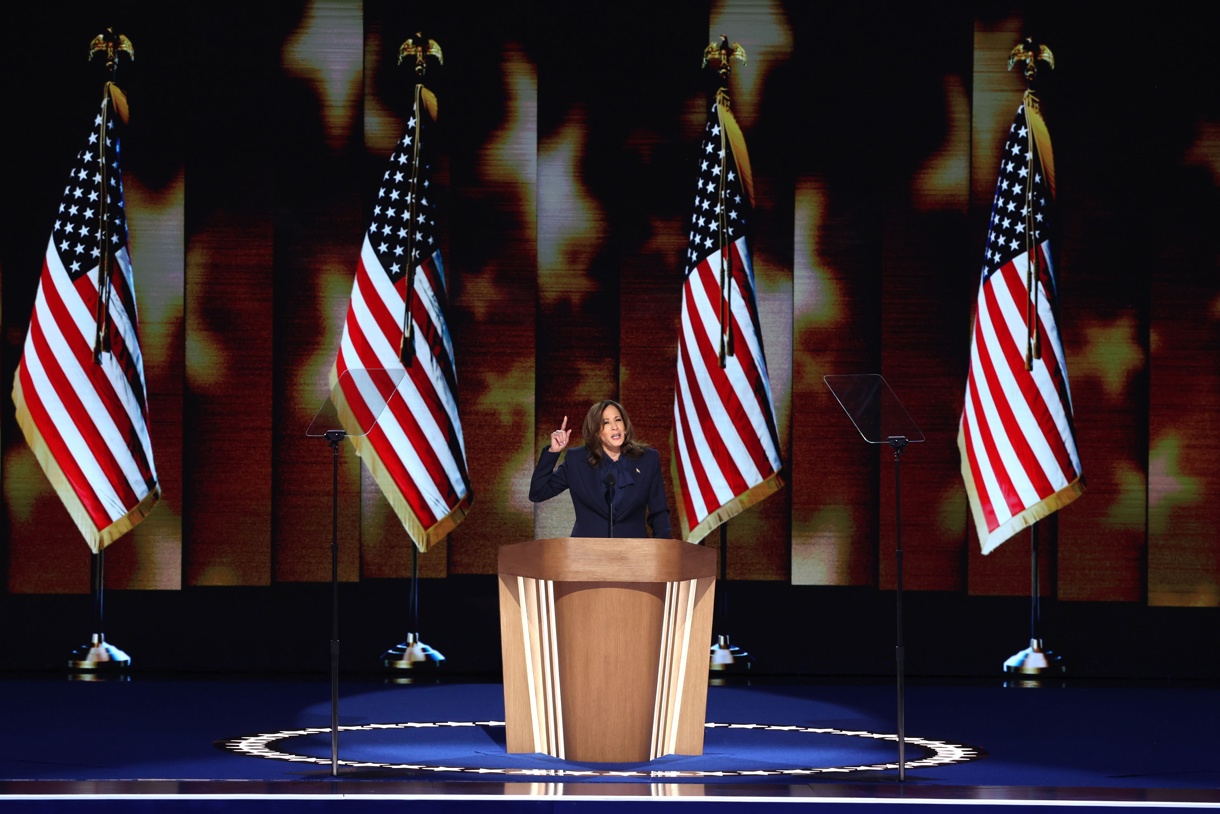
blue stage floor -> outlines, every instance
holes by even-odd
[[[906,690],[906,781],[897,782],[896,691],[890,682],[783,683],[758,681],[710,687],[704,753],[630,765],[580,764],[537,755],[509,755],[505,749],[500,684],[453,681],[399,685],[370,680],[341,682],[339,778],[331,778],[329,683],[324,678],[154,678],[137,675],[128,681],[82,682],[51,675],[0,678],[3,739],[0,743],[0,806],[80,801],[134,805],[234,803],[269,805],[331,800],[444,802],[446,812],[461,801],[605,803],[703,799],[754,805],[779,801],[858,806],[900,803],[1093,806],[1220,807],[1220,688],[1201,685],[1122,685],[1076,682],[1032,688],[1004,687],[1002,682],[961,684],[910,682]]]

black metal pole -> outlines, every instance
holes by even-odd
[[[92,555],[92,579],[94,614],[94,633],[104,637],[104,549],[100,549]]]
[[[337,497],[338,487],[339,445],[345,434],[342,430],[327,431],[326,436],[332,449],[332,541],[331,545],[332,563],[332,626],[331,649],[331,760],[332,778],[338,775],[338,715],[339,695],[338,691],[339,677],[339,601],[338,540],[337,536],[338,516]]]
[[[899,782],[905,781],[905,656],[903,610],[903,551],[901,537],[901,482],[900,471],[901,453],[907,442],[907,438],[895,438],[890,440],[894,450],[895,478],[896,552],[896,649],[898,764]]]
[[[1040,590],[1039,567],[1039,554],[1038,550],[1039,544],[1039,522],[1031,524],[1031,585],[1030,634],[1031,642],[1038,641],[1040,637]]]
[[[719,580],[720,584],[717,589],[719,602],[720,618],[720,629],[725,636],[729,636],[728,621],[729,610],[727,588],[727,523],[721,523],[719,527],[719,544],[720,548],[719,567]]]
[[[409,622],[410,626],[409,633],[418,634],[419,628],[418,594],[419,572],[419,549],[413,542],[411,546],[412,552],[411,587],[409,593]]]

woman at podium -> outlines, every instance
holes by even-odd
[[[643,538],[648,536],[646,526],[651,526],[653,537],[669,538],[671,534],[669,514],[657,451],[634,439],[633,427],[625,410],[616,401],[604,400],[594,404],[586,415],[582,429],[584,446],[580,453],[573,449],[557,467],[560,454],[568,445],[571,432],[566,415],[560,429],[551,434],[549,447],[543,451],[531,479],[529,499],[537,504],[569,489],[576,515],[571,537],[606,537]]]

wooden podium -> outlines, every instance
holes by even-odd
[[[539,753],[582,762],[642,762],[669,754],[702,755],[717,552],[713,549],[669,539],[555,538],[502,546],[498,556],[500,610],[507,744],[509,753]]]

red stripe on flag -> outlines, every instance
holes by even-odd
[[[133,354],[128,346],[126,337],[120,330],[115,320],[111,318],[109,336],[111,357],[121,370],[130,390],[138,403],[140,413],[144,416],[147,425],[147,404],[143,374],[137,361],[137,354]],[[134,306],[122,301],[125,285],[119,285],[124,282],[122,275],[117,273],[112,276],[112,286],[116,291],[115,296],[120,298],[116,307],[116,300],[112,297],[110,310],[112,314],[118,309],[123,315],[133,331],[133,341],[138,349],[138,327]],[[87,277],[81,277],[75,284],[77,290],[90,313],[96,313],[97,289],[88,281]]]
[[[112,523],[109,515],[78,462],[67,446],[55,422],[51,419],[39,394],[38,389],[30,376],[28,362],[20,366],[24,403],[30,418],[38,429],[44,443],[87,513],[96,530],[104,528]]]
[[[399,296],[399,300],[392,304],[395,310],[391,311],[391,304],[384,301],[371,276],[370,270],[366,268],[362,257],[359,262],[355,281],[361,295],[366,313],[371,317],[381,335],[386,339],[393,351],[397,353],[403,328],[401,320],[402,292],[396,285],[395,289]],[[349,311],[348,330],[360,330],[360,326],[354,320],[355,302]],[[381,359],[376,366],[385,367],[387,362]]]
[[[750,428],[750,432],[739,432],[744,447],[754,464],[757,471],[765,478],[773,469],[761,438],[753,430],[753,423],[741,399],[741,394],[736,389],[727,372],[719,366],[719,349],[712,346],[708,337],[708,332],[697,332],[700,353],[718,394],[732,425],[740,430]],[[734,357],[742,369],[742,374],[748,383],[761,383],[762,375],[757,368],[740,323],[730,311],[736,344]],[[722,298],[720,288],[715,274],[706,262],[701,262],[697,270],[699,281],[713,307],[717,306]],[[755,399],[755,409],[762,415],[769,416],[770,410],[765,404],[758,401],[757,392],[752,389]],[[719,323],[714,327],[719,330]]]
[[[83,402],[82,394],[75,390],[64,371],[60,367],[43,333],[41,324],[36,309],[32,315],[29,338],[41,363],[48,383],[55,392],[69,418],[89,450],[97,470],[111,486],[120,501],[126,506],[134,505],[139,499],[130,486],[115,455],[90,416],[90,408]],[[105,528],[114,518],[107,511],[105,523],[94,522],[98,528]],[[93,398],[96,394],[87,392],[86,397]]]
[[[457,498],[441,461],[400,393],[395,393],[388,400],[385,410],[393,418],[405,435],[413,453],[424,467],[436,489],[443,496]],[[401,454],[382,431],[369,433],[369,439],[385,464],[392,457],[396,465],[388,468],[393,480],[421,521],[435,522],[435,515],[428,505],[422,491],[401,459]],[[359,357],[361,364],[368,368],[384,366],[385,362],[378,359],[360,329],[354,306],[349,309],[348,336]],[[358,279],[372,288],[371,281]],[[412,382],[416,381],[415,372],[410,372]],[[418,369],[422,366],[417,364],[411,367]],[[396,334],[401,337],[401,327]],[[378,298],[375,303],[383,305]],[[446,423],[441,423],[442,432]]]
[[[1058,464],[1066,482],[1072,479],[1074,471],[1069,452],[1057,425],[1051,414],[1051,407],[1031,374],[1025,370],[1025,349],[1019,347],[1011,340],[1011,335],[1005,334],[1001,343],[1007,365],[1014,371],[1014,377],[1020,388],[1030,413],[1039,427],[1041,438],[1037,439],[1049,448]],[[1020,274],[1009,263],[997,273],[1002,274],[1005,286],[1016,303],[1023,303],[1029,296]],[[1053,351],[1048,342],[1044,345],[1042,360],[1047,367],[1059,367]],[[1039,497],[1047,497],[1056,490],[1047,480],[1045,490],[1039,487]],[[989,308],[998,312],[999,306],[994,294],[988,287],[994,305],[989,304]],[[1046,331],[1039,318],[1038,331],[1046,337]],[[1066,413],[1066,405],[1058,404],[1060,414]]]
[[[983,444],[983,450],[995,481],[1001,493],[997,496],[989,491],[986,492],[987,502],[994,504],[996,500],[1004,500],[1011,516],[1017,514],[1025,508],[1019,496],[1012,487],[1012,481],[997,447],[990,423],[983,411],[983,406],[976,386],[972,380],[969,389],[969,394],[972,401],[975,416],[978,422],[978,434]],[[978,331],[976,319],[976,332]]]
[[[692,375],[684,338],[679,350],[679,360],[686,372],[687,388],[678,394],[677,403],[679,414],[679,425],[682,431],[676,436],[682,445],[679,449],[680,460],[688,465],[678,469],[683,479],[683,489],[688,519],[695,519],[690,524],[692,528],[702,521],[703,516],[697,516],[690,484],[685,480],[687,466],[696,478],[696,487],[705,507],[716,508],[720,503],[704,468],[704,463],[698,451],[690,429],[692,425],[691,418],[687,413],[686,400],[680,396],[687,394],[692,402],[699,403],[691,389]]]
[[[753,285],[747,272],[745,259],[739,250],[740,241],[735,241],[730,248],[734,259],[733,276],[741,301],[745,303],[751,322],[749,335],[753,337],[758,348],[760,356],[765,358],[762,330]],[[752,385],[754,396],[768,429],[768,434],[778,457],[778,430],[774,422],[774,416],[767,387],[769,380],[765,370],[759,368],[752,352],[739,355],[748,382]],[[746,336],[742,331],[742,327],[734,314],[734,330],[739,338]],[[768,459],[767,465],[759,469],[763,472],[775,471]]]
[[[92,416],[99,406],[109,416],[126,445],[125,450],[137,466],[146,485],[153,480],[150,466],[145,456],[141,441],[102,366],[93,362],[92,349],[81,335],[48,270],[42,281],[40,289],[49,311],[73,357],[89,380],[90,389],[82,393],[76,391],[64,372],[42,329],[36,307],[31,316],[31,335],[47,375],[77,428],[89,445],[101,470],[112,483],[119,498],[129,507],[139,501],[117,461],[116,456],[98,430]]]
[[[441,370],[445,388],[449,390],[447,375],[449,367],[449,360],[440,331],[432,321],[427,309],[420,296],[412,297],[412,319],[414,326],[436,366]],[[408,369],[411,378],[438,426],[446,430],[450,422],[450,417],[435,385],[423,364],[412,364]]]
[[[421,490],[401,457],[401,453],[387,436],[381,423],[387,417],[383,414],[367,436],[367,440],[374,450],[399,492],[425,527],[435,522],[436,518]],[[388,398],[384,411],[396,422],[406,437],[412,453],[417,456],[435,482],[438,468],[447,485],[448,481],[433,452],[399,394],[395,393]],[[360,330],[353,307],[349,308],[348,331],[349,340],[355,349],[360,366],[366,369],[383,367],[384,362],[378,359]],[[370,414],[367,419],[371,424],[372,418]]]
[[[979,352],[992,401],[1003,425],[1006,437],[1018,460],[1021,468],[1039,498],[1044,498],[1054,491],[1016,414],[1017,409],[1033,409],[1032,401],[1041,400],[1032,378],[1025,371],[1024,355],[1013,342],[992,285],[987,283],[982,289],[988,315],[997,336],[998,351],[1025,399],[1026,404],[1014,404],[1010,402],[997,373],[991,347],[986,344],[980,320],[976,323],[976,340],[979,344]]]
[[[992,500],[975,451],[968,414],[964,413],[962,419],[962,430],[970,473],[975,486],[975,493],[978,497],[988,531],[993,531],[999,524],[992,504]],[[967,386],[973,391],[972,384]]]
[[[384,429],[380,422],[381,414],[390,409],[388,405],[375,415],[367,404],[349,376],[349,382],[343,389],[354,416],[359,409],[361,416],[359,420],[362,429],[369,429],[364,440],[393,482],[398,493],[409,505],[413,513],[421,522],[430,521],[434,518],[422,494],[394,446],[386,437]],[[378,387],[383,397],[388,395],[387,388]],[[374,425],[373,418],[378,418],[378,423]],[[348,364],[345,359],[343,363],[346,369]],[[352,370],[366,369],[362,366]],[[340,360],[344,356],[340,349]]]
[[[699,422],[716,465],[733,494],[740,494],[750,488],[721,434],[719,425],[707,405],[708,395],[717,396],[732,417],[730,406],[736,402],[736,395],[719,365],[717,350],[712,348],[698,317],[693,289],[688,285],[685,290],[695,342],[706,373],[715,393],[706,395],[695,376],[693,362],[688,352],[682,357],[687,367],[688,382],[694,383],[691,392]],[[721,501],[715,500],[710,506],[718,507]]]
[[[151,485],[155,480],[152,465],[144,446],[144,442],[116,389],[122,385],[111,380],[104,366],[93,362],[93,348],[89,340],[82,336],[49,270],[45,265],[46,273],[42,282],[41,290],[67,343],[81,368],[89,378],[100,402],[105,408],[125,442],[127,451],[136,465],[145,484]],[[133,396],[147,432],[148,418],[142,371],[127,347],[125,339],[111,321],[110,340],[111,344],[110,357],[111,363],[118,366],[128,390]],[[91,314],[95,314],[98,300],[96,289],[86,275],[69,284]]]

